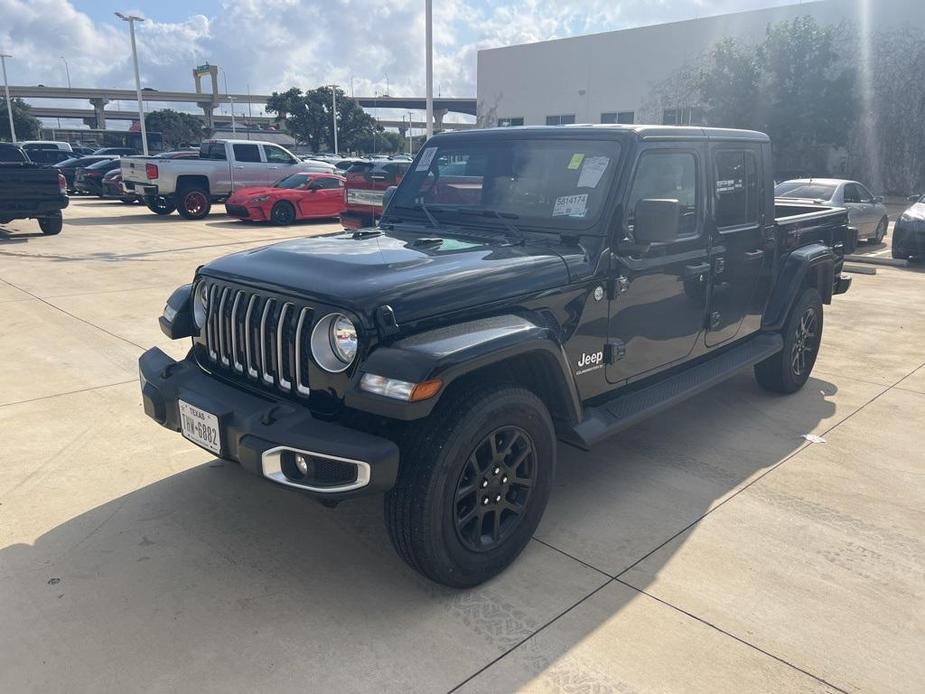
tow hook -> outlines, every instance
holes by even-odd
[[[266,426],[271,425],[283,417],[294,413],[295,412],[292,408],[282,405],[274,405],[267,410],[261,417],[261,423]]]

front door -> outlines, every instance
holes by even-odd
[[[286,151],[280,147],[268,144],[263,146],[266,161],[265,176],[265,185],[271,185],[283,178],[291,174],[301,170],[300,162]]]
[[[758,289],[769,270],[772,257],[765,247],[768,225],[773,225],[774,220],[766,218],[770,213],[764,202],[769,194],[764,188],[765,178],[762,174],[762,151],[759,144],[724,144],[710,145],[711,164],[713,171],[713,214],[711,248],[711,276],[709,294],[707,345],[713,347],[739,336],[743,336],[759,328],[763,301],[758,300]]]
[[[704,148],[667,143],[646,148],[637,160],[628,195],[622,207],[625,211],[613,260],[613,288],[611,295],[608,344],[611,355],[607,368],[607,381],[616,383],[647,375],[668,367],[690,356],[701,342],[706,312],[706,291],[709,269],[704,221],[705,214],[705,190]],[[680,235],[674,241],[644,245],[636,244],[633,235],[634,208],[640,199],[677,199],[683,208]]]
[[[344,210],[344,196],[343,185],[340,179],[332,177],[320,177],[314,179],[312,188],[301,194],[299,200],[301,215],[307,217],[334,217]]]

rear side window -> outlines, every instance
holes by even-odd
[[[237,162],[261,162],[258,144],[234,144],[233,147],[234,157]]]
[[[320,178],[315,181],[318,188],[323,189],[334,189],[342,187],[342,183],[339,179],[331,178]]]
[[[723,228],[757,223],[759,218],[759,186],[757,160],[753,152],[745,150],[719,150],[714,153],[715,190],[715,219],[718,227]]]
[[[208,143],[210,144],[203,145],[200,150],[200,158],[212,160],[226,160],[226,154],[225,145],[221,143]]]

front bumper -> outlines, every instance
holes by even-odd
[[[139,368],[145,413],[164,427],[176,431],[181,431],[178,400],[183,400],[219,417],[221,457],[239,463],[247,470],[284,486],[296,488],[316,497],[334,500],[370,493],[386,491],[394,485],[398,469],[399,451],[395,443],[387,439],[314,418],[307,409],[297,404],[245,392],[203,372],[191,357],[177,363],[158,348],[151,348],[140,357]],[[327,489],[288,478],[280,471],[280,449],[304,453],[325,462],[330,461],[357,465],[356,480]]]
[[[266,221],[267,218],[260,206],[250,206],[226,202],[225,205],[227,215],[252,221]]]

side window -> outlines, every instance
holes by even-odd
[[[858,188],[855,184],[846,184],[844,188],[844,203],[860,203],[861,199]]]
[[[743,150],[719,150],[714,153],[715,190],[715,220],[718,227],[723,228],[758,223],[759,215],[760,191],[756,157],[752,152]]]
[[[636,204],[642,199],[677,199],[682,206],[681,236],[689,236],[696,235],[698,218],[697,172],[696,159],[692,152],[666,152],[650,151],[643,153],[638,165],[627,205],[626,224],[627,235],[632,239],[632,228]]]
[[[267,162],[279,164],[290,164],[294,163],[292,158],[283,150],[281,148],[265,145],[264,150],[266,156]]]
[[[210,143],[205,152],[205,158],[212,160],[227,160],[225,146],[223,143]]]
[[[862,184],[857,184],[856,187],[858,191],[859,197],[861,202],[866,203],[873,203],[873,196]]]
[[[261,160],[258,145],[254,144],[234,144],[233,149],[235,160],[239,162],[260,162]]]
[[[341,183],[338,179],[330,178],[321,178],[316,180],[317,187],[321,189],[335,189],[341,187]]]

